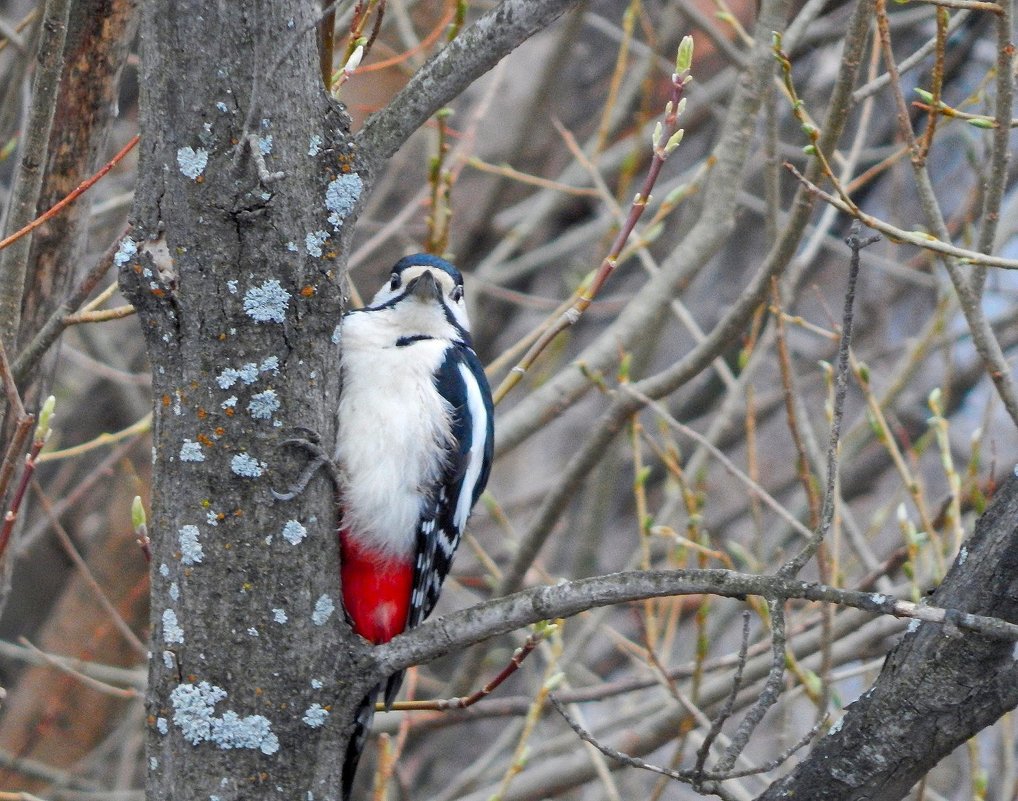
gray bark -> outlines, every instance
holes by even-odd
[[[379,677],[368,647],[343,624],[331,485],[319,478],[296,501],[275,504],[269,488],[282,488],[295,478],[306,457],[281,443],[298,427],[312,429],[331,445],[338,392],[338,344],[333,337],[343,306],[344,270],[352,228],[373,173],[412,131],[512,48],[560,14],[570,3],[506,2],[476,23],[482,27],[460,34],[484,49],[484,59],[459,47],[424,67],[425,83],[404,119],[400,107],[381,112],[372,137],[357,146],[345,114],[322,90],[315,36],[316,4],[267,0],[252,7],[181,0],[145,5],[141,26],[142,45],[140,166],[131,235],[117,255],[122,289],[138,309],[153,370],[154,447],[152,512],[152,647],[148,699],[149,799],[339,798],[340,770],[354,706]],[[260,175],[248,141],[253,133],[266,162]]]
[[[841,726],[818,743],[799,766],[760,796],[761,801],[807,798],[817,801],[892,801],[903,797],[939,760],[1018,704],[1018,667],[1014,643],[963,633],[956,628],[924,623],[907,634],[887,659],[874,687],[849,707]],[[974,534],[929,603],[950,609],[1018,622],[1018,479],[1012,477],[998,492],[989,510],[979,521]]]
[[[331,339],[342,309],[343,253],[354,214],[330,224],[326,186],[350,166],[348,119],[325,95],[317,70],[313,3],[269,2],[246,5],[174,2],[146,4],[142,17],[141,152],[132,241],[119,255],[122,287],[139,311],[153,369],[154,477],[150,530],[152,537],[152,651],[148,705],[149,799],[336,798],[349,710],[373,679],[363,669],[367,648],[342,625],[331,487],[319,480],[291,504],[275,504],[269,488],[286,486],[305,457],[280,443],[297,426],[307,426],[331,442],[338,387],[337,347]],[[283,171],[282,179],[263,185],[244,136],[258,135],[270,171]],[[314,703],[332,709],[325,726],[314,728],[301,720]],[[329,234],[318,256],[307,253],[305,238],[318,230]],[[282,530],[293,520],[288,541]]]

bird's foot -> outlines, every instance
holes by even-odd
[[[325,469],[337,490],[341,486],[339,471],[335,464],[325,451],[320,444],[320,436],[315,432],[308,429],[301,428],[297,429],[307,436],[290,438],[283,441],[282,446],[295,446],[303,449],[310,455],[311,460],[305,467],[296,481],[284,492],[271,491],[274,498],[280,501],[286,501],[294,499],[304,492],[310,482],[321,469]]]

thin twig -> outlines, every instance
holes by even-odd
[[[799,750],[809,744],[819,732],[826,721],[826,717],[818,722],[795,743],[787,748],[777,756],[765,763],[751,769],[733,770],[724,775],[723,779],[732,779],[767,773],[778,768]]]
[[[835,392],[827,455],[827,467],[826,486],[819,525],[805,547],[794,557],[779,569],[778,574],[788,577],[796,575],[814,555],[826,537],[833,522],[836,505],[836,491],[841,435],[841,426],[847,389],[854,314],[855,289],[859,271],[861,249],[877,241],[880,237],[872,237],[862,240],[859,236],[862,226],[854,220],[850,234],[846,241],[851,249],[850,267],[845,297],[835,379]]]
[[[54,217],[89,189],[102,178],[126,156],[137,144],[141,136],[137,134],[130,139],[126,145],[92,176],[81,183],[64,197],[45,212],[20,229],[0,241],[0,250],[2,250]]]
[[[85,311],[75,314],[70,314],[64,317],[64,324],[67,326],[78,324],[93,323],[104,322],[117,319],[122,319],[135,314],[137,309],[132,305],[128,304],[108,309],[93,311]]]
[[[448,699],[404,701],[394,703],[388,708],[383,704],[378,704],[377,711],[442,711],[452,709],[465,709],[475,704],[489,695],[520,668],[523,662],[537,647],[550,631],[549,626],[545,626],[530,635],[524,644],[515,650],[508,664],[490,681],[483,687],[470,695]]]
[[[132,425],[113,433],[101,433],[90,441],[59,450],[52,450],[40,455],[37,461],[43,463],[77,457],[102,447],[112,445],[123,440],[149,433],[152,427],[152,413],[150,412]]]
[[[620,255],[644,212],[661,171],[670,153],[679,145],[682,134],[677,122],[684,105],[683,98],[685,88],[689,81],[688,67],[671,75],[671,95],[667,105],[663,123],[659,123],[652,140],[653,155],[642,185],[631,204],[628,215],[619,230],[607,254],[596,271],[577,288],[567,310],[547,321],[541,334],[523,357],[512,369],[493,393],[495,403],[499,402],[523,377],[539,356],[558,335],[577,323],[617,267]],[[679,49],[686,47],[691,55],[692,39],[687,44],[685,39]],[[564,128],[555,120],[556,127],[563,136],[568,135]]]
[[[913,2],[926,3],[940,7],[947,8],[965,9],[965,10],[989,12],[999,16],[1002,12],[1000,6],[992,2],[983,2],[980,0],[910,0]]]
[[[675,770],[655,765],[612,748],[598,740],[569,715],[562,703],[552,693],[549,697],[550,702],[580,739],[596,748],[605,755],[623,764],[671,778],[686,784],[696,785],[705,793],[717,795],[725,801],[737,801],[735,797],[713,781],[701,782],[692,770]]]
[[[9,42],[17,48],[23,51],[25,50],[24,42],[18,34],[22,33],[37,17],[39,13],[39,8],[32,8],[12,29],[3,31],[4,38],[0,42],[0,53],[4,50]]]
[[[139,698],[139,689],[118,687],[87,675],[77,670],[58,657],[49,654],[36,647],[26,637],[19,637],[20,644],[39,657],[43,663],[56,669],[80,682],[86,686],[101,693],[121,698]]]
[[[713,720],[709,730],[697,752],[695,765],[693,772],[697,775],[704,775],[704,768],[712,745],[719,735],[724,724],[731,715],[739,692],[742,687],[742,680],[749,649],[750,611],[744,610],[742,616],[742,636],[735,673],[732,682],[732,687],[721,709]]]
[[[813,532],[805,526],[779,502],[759,484],[755,482],[732,462],[724,453],[694,429],[682,423],[669,413],[665,407],[642,392],[633,385],[624,385],[620,388],[623,393],[630,395],[640,401],[642,405],[652,409],[671,427],[694,440],[705,449],[731,474],[743,483],[753,494],[764,502],[787,523],[807,539],[813,536]]]
[[[466,165],[480,171],[501,176],[520,183],[579,197],[600,197],[597,189],[586,187],[577,187],[526,173],[516,169],[507,164],[491,164],[476,156],[471,156],[465,160]]]
[[[146,667],[127,668],[97,663],[82,659],[56,654],[45,654],[45,659],[39,655],[38,649],[24,646],[0,639],[0,654],[6,659],[19,661],[32,665],[41,665],[53,661],[59,662],[62,667],[70,668],[79,673],[109,684],[114,684],[139,690],[144,690],[147,684]]]
[[[46,0],[37,51],[38,55],[33,83],[30,111],[22,134],[17,175],[5,221],[7,230],[19,230],[35,218],[43,181],[44,168],[48,161],[47,155],[64,60],[64,51],[71,0]],[[16,340],[21,323],[21,314],[31,243],[30,237],[12,240],[17,245],[0,250],[0,340],[11,350]]]
[[[935,107],[940,104],[943,87],[945,54],[947,38],[947,27],[949,20],[949,12],[939,7],[936,12],[937,29],[934,64],[931,76],[931,103]],[[926,130],[919,144],[916,156],[919,163],[925,163],[930,149],[934,141],[939,115],[935,114],[930,114]]]
[[[990,253],[994,249],[1002,198],[1008,179],[1008,167],[1010,159],[1010,128],[1013,122],[1011,118],[1014,102],[1013,66],[1015,51],[1013,41],[1013,0],[999,0],[999,4],[989,4],[998,9],[999,15],[997,21],[996,104],[990,156],[986,165],[983,204],[980,213],[981,225],[977,247],[981,252]],[[973,289],[977,294],[981,292],[985,282],[986,270],[977,270],[973,280]]]
[[[947,104],[942,101],[936,104],[931,102],[913,101],[912,106],[928,112],[972,123],[975,127],[995,130],[1001,126],[994,117],[982,114],[977,114],[963,111]],[[1018,119],[1013,118],[1003,127],[1010,128],[1018,128]]]
[[[924,62],[927,57],[933,52],[936,46],[936,35],[925,42],[909,56],[901,61],[898,67],[900,74],[905,74]],[[853,106],[857,103],[874,95],[890,83],[891,77],[889,73],[885,72],[855,90],[851,98]],[[958,14],[954,15],[948,26],[948,34],[952,33],[965,24],[971,15],[970,10],[961,10]]]
[[[76,287],[52,313],[27,346],[22,349],[12,365],[12,371],[16,381],[23,381],[37,365],[40,359],[66,328],[65,318],[69,314],[75,312],[88,297],[111,267],[120,242],[119,238],[111,244],[88,273],[84,276]]]
[[[786,662],[785,649],[786,642],[784,600],[769,600],[771,627],[772,663],[765,685],[758,698],[740,724],[729,746],[715,767],[714,773],[726,774],[731,770],[749,742],[750,738],[768,710],[776,703],[781,692]]]
[[[810,463],[802,436],[796,406],[796,397],[795,376],[792,368],[785,328],[785,313],[779,309],[781,298],[776,278],[773,283],[773,309],[777,311],[775,322],[777,353],[781,377],[787,424],[796,453],[796,465],[799,480],[803,487],[809,511],[809,525],[815,530],[820,521],[820,505],[815,478],[810,469]]]
[[[960,268],[960,264],[953,258],[941,258],[958,298],[961,308],[977,351],[996,390],[1013,422],[1018,426],[1018,391],[1011,367],[985,314],[981,300],[982,289],[985,276],[979,265],[994,266],[992,257],[988,255],[970,262],[977,265],[970,279]],[[880,44],[887,67],[901,134],[913,155],[912,162],[916,188],[927,226],[940,241],[947,242],[951,237],[928,172],[924,164],[916,158],[917,144],[909,117],[891,44],[890,25],[885,0],[875,0],[875,11]],[[997,74],[998,81],[1011,81],[1010,56],[1004,59],[1003,52],[1011,53],[1011,45],[1006,43],[997,58],[1006,65],[1004,74]],[[1004,116],[1001,123],[1011,115],[1010,90],[999,86],[997,91],[1005,91],[1006,99],[998,104],[997,113]],[[984,231],[995,232],[995,224],[985,220]],[[997,36],[1007,42],[1011,34],[1009,25],[1006,33]],[[1006,154],[997,153],[998,158],[1006,158]],[[987,211],[992,211],[994,206],[992,201]]]
[[[80,554],[56,515],[51,502],[37,480],[32,480],[32,487],[63,549],[75,565],[81,576],[99,604],[109,616],[114,626],[121,634],[125,640],[139,655],[146,656],[149,648],[134,632],[126,622],[96,580],[87,564]]]
[[[37,464],[38,455],[46,443],[51,433],[50,422],[55,400],[51,395],[45,402],[39,416],[31,446],[26,456],[21,475],[6,511],[0,523],[0,564],[4,559],[10,539],[18,519],[19,513]]]
[[[23,453],[35,419],[26,412],[9,363],[5,346],[0,341],[0,381],[3,385],[7,404],[14,412],[14,428],[0,468],[0,505],[6,496],[9,485],[15,471],[17,463]],[[2,413],[0,413],[0,420],[4,419]],[[4,407],[0,402],[0,410]]]
[[[786,162],[784,166],[806,188],[809,193],[823,200],[846,214],[855,217],[866,226],[885,235],[891,240],[904,242],[957,260],[962,264],[982,265],[1011,270],[1018,270],[1018,260],[985,254],[959,247],[924,232],[909,231],[896,227],[860,210],[855,211],[840,199],[824,191],[808,180],[791,164]]]

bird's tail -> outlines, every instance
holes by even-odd
[[[348,743],[344,759],[342,774],[342,795],[343,801],[350,801],[355,775],[360,758],[369,733],[377,699],[382,689],[382,683],[372,688],[360,703],[355,717],[354,728]]]
[[[387,711],[395,700],[405,676],[405,671],[401,670],[389,676],[385,683],[384,703]]]
[[[371,725],[377,700],[383,689],[383,683],[379,683],[366,695],[359,705],[355,718],[354,729],[349,740],[344,760],[342,775],[342,783],[343,801],[350,801],[352,789],[357,768]],[[405,676],[405,671],[399,671],[388,678],[384,684],[384,700],[387,708],[393,703]]]

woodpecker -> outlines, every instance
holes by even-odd
[[[471,343],[461,272],[449,262],[431,255],[417,254],[401,259],[367,307],[346,313],[341,320],[341,393],[334,461],[339,479],[342,600],[354,631],[375,645],[421,623],[432,611],[471,512],[487,483],[493,452],[493,406],[489,385]],[[360,706],[343,767],[343,797],[349,799],[354,775],[380,692],[390,706],[403,680],[402,671],[373,688]]]

